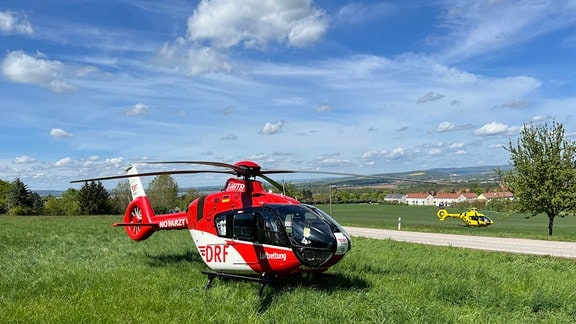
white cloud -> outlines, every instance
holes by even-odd
[[[444,132],[451,131],[455,130],[456,126],[455,124],[447,121],[444,121],[440,123],[436,129],[437,132]]]
[[[316,110],[317,112],[321,112],[321,113],[330,111],[331,109],[332,111],[332,106],[331,106],[327,104],[323,104],[323,105],[318,106]]]
[[[447,2],[450,7],[446,12],[445,20],[443,26],[451,29],[450,33],[437,41],[448,44],[444,57],[449,60],[457,61],[516,45],[544,34],[552,32],[573,24],[576,20],[575,8],[572,1],[533,1],[529,0],[513,1],[483,1],[451,0]]]
[[[105,163],[114,166],[116,169],[124,164],[124,159],[121,157],[117,157],[115,158],[109,158],[105,160]]]
[[[481,136],[509,135],[517,134],[520,131],[521,127],[515,126],[508,126],[504,124],[496,122],[491,122],[474,131],[474,135]]]
[[[17,13],[10,11],[0,11],[0,33],[11,34],[13,33],[18,34],[28,34],[28,35],[33,33],[33,29],[27,18],[24,14]]]
[[[438,155],[442,153],[443,151],[439,148],[433,148],[428,151],[429,156],[430,155]]]
[[[62,129],[58,128],[52,128],[50,132],[50,136],[56,138],[73,137],[74,135]]]
[[[208,41],[214,46],[221,48],[227,48],[242,45],[246,47],[265,48],[270,41],[286,41],[293,46],[304,46],[319,39],[325,32],[327,28],[326,15],[318,9],[311,7],[311,0],[275,1],[247,0],[242,1],[230,0],[203,0],[199,4],[193,14],[188,20],[188,28],[187,37],[194,41]]]
[[[23,156],[16,157],[14,161],[15,164],[27,164],[35,162],[36,160],[27,155],[21,155]]]
[[[178,72],[193,76],[210,72],[229,73],[234,69],[234,65],[225,51],[235,47],[252,48],[264,50],[271,44],[278,44],[299,47],[307,46],[317,41],[325,34],[328,27],[328,19],[324,12],[312,6],[310,0],[274,1],[246,0],[242,1],[230,0],[202,0],[188,19],[187,32],[186,36],[177,38],[174,42],[165,44],[159,51],[160,65],[166,66]]]
[[[447,121],[443,121],[436,127],[435,131],[439,133],[462,130],[469,129],[473,126],[469,124],[460,125]]]
[[[40,172],[39,172],[32,176],[33,179],[41,179],[47,176],[45,175],[47,174]]]
[[[180,73],[191,76],[212,72],[218,72],[229,73],[233,70],[233,66],[228,57],[221,52],[215,49],[207,47],[199,47],[194,44],[187,44],[184,39],[180,38],[174,44],[164,44],[158,53],[161,60],[160,64],[168,67]]]
[[[397,147],[390,151],[385,150],[381,151],[369,151],[364,153],[360,158],[365,159],[374,160],[383,158],[388,159],[397,159],[402,157],[406,154],[406,150],[401,147]]]
[[[57,167],[64,167],[70,165],[74,163],[74,161],[72,158],[68,157],[61,159],[56,162],[55,162],[54,166]]]
[[[541,115],[533,116],[531,119],[532,122],[537,122],[535,123],[541,122],[552,119],[553,117],[547,114],[545,115]]]
[[[142,103],[138,103],[131,107],[129,107],[124,110],[124,114],[127,116],[133,116],[149,114],[147,113],[150,111],[150,107]]]
[[[284,123],[283,121],[280,121],[276,123],[266,122],[266,123],[264,127],[260,132],[261,134],[270,135],[278,133],[282,128]]]
[[[31,56],[21,51],[14,51],[7,54],[1,65],[2,73],[8,80],[19,83],[34,84],[47,88],[55,92],[67,92],[75,90],[75,87],[61,78],[65,68],[64,64],[59,61],[49,60],[43,59],[41,53],[35,57]]]
[[[345,5],[339,10],[335,16],[336,24],[341,24],[345,25],[352,24],[365,24],[365,23],[377,20],[382,19],[395,13],[397,10],[396,6],[389,2],[380,2],[373,4],[358,2],[353,2]]]

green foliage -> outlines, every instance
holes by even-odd
[[[178,185],[172,176],[168,174],[163,174],[155,177],[150,183],[146,191],[146,193],[156,213],[166,213],[170,210],[179,206],[178,197]]]
[[[186,189],[186,193],[179,198],[179,203],[178,205],[181,210],[185,210],[192,201],[202,196],[201,192],[193,188]]]
[[[8,182],[4,181],[0,179],[0,214],[4,214],[8,212],[9,207],[8,206],[8,200],[7,198],[9,193],[11,189],[11,184]]]
[[[115,188],[111,190],[110,195],[110,201],[113,213],[118,214],[123,214],[132,199],[131,189],[130,186],[129,181],[120,181]]]
[[[12,215],[38,215],[43,213],[44,201],[40,195],[30,190],[27,185],[22,182],[18,177],[11,184],[10,188],[7,194],[7,205],[9,209],[9,213]]]
[[[96,182],[95,181],[85,182],[79,191],[77,196],[80,210],[80,214],[85,215],[101,215],[110,214],[112,208],[109,201],[109,194],[100,181]]]
[[[161,323],[295,323],[299,322],[332,323],[574,323],[576,319],[576,269],[572,260],[460,249],[452,247],[435,247],[387,240],[383,241],[353,237],[354,247],[346,257],[329,271],[330,276],[322,277],[293,278],[265,287],[262,297],[258,297],[256,283],[231,280],[216,280],[208,291],[203,289],[207,277],[199,272],[208,269],[194,248],[187,231],[160,231],[145,241],[136,243],[128,239],[121,228],[110,227],[120,217],[1,217],[0,222],[0,265],[0,323],[38,322],[55,323],[129,323],[138,322]]]
[[[61,215],[72,216],[80,214],[80,205],[78,199],[79,191],[70,187],[69,189],[62,194],[61,197],[57,197],[49,196],[46,201],[45,206],[45,213],[48,215],[54,215],[52,216]]]
[[[549,217],[548,231],[551,236],[553,232],[553,225],[555,217],[564,213],[576,210],[576,144],[572,141],[565,139],[563,124],[554,122],[551,124],[525,125],[515,146],[510,140],[508,148],[511,154],[510,161],[514,168],[507,172],[499,172],[505,184],[514,194],[521,212],[528,212],[534,214],[544,213]]]

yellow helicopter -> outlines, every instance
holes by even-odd
[[[458,214],[454,213],[449,213],[446,209],[442,208],[437,212],[438,218],[442,221],[448,217],[458,218],[464,222],[466,226],[479,227],[485,227],[494,223],[490,218],[479,212],[478,212],[476,208],[472,208],[468,211],[463,212]]]

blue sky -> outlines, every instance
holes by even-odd
[[[576,1],[437,0],[377,1],[277,1],[243,0],[181,1],[108,0],[94,1],[72,0],[48,1],[4,0],[0,4],[0,180],[11,181],[18,177],[33,190],[80,188],[69,180],[122,173],[130,162],[148,160],[200,160],[232,163],[247,159],[260,163],[266,169],[314,170],[368,174],[420,170],[430,168],[509,164],[509,154],[502,146],[516,139],[524,124],[556,121],[564,124],[570,138],[576,133],[572,116],[576,100]],[[202,174],[177,179],[181,186],[210,184],[218,176]]]

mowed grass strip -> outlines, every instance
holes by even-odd
[[[124,234],[123,229],[109,226],[120,217],[7,217],[0,217],[0,322],[85,322],[136,323],[149,322],[262,323],[303,322],[328,323],[336,321],[373,323],[516,323],[537,322],[572,323],[576,321],[576,265],[574,260],[479,251],[357,238],[353,239],[353,248],[343,261],[329,270],[329,276],[292,279],[265,288],[263,296],[259,297],[255,283],[230,280],[224,281],[216,280],[210,290],[203,290],[207,278],[199,272],[207,269],[195,249],[187,231],[158,232],[144,242],[133,242]]]

